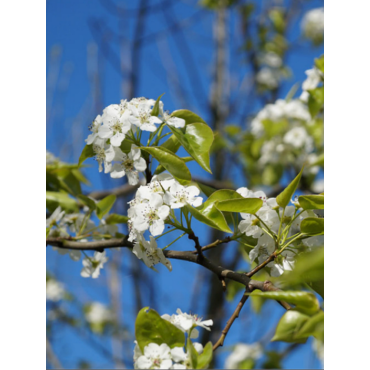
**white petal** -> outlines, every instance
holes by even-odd
[[[134,162],[134,166],[136,169],[137,170],[141,172],[145,171],[146,167],[147,167],[146,162],[144,159],[145,158],[140,158],[139,160]]]
[[[125,134],[121,133],[116,133],[115,135],[111,137],[111,144],[116,147],[119,147],[124,139],[125,139]]]
[[[124,168],[121,164],[117,163],[116,162],[113,166],[110,174],[111,178],[123,178],[121,177],[125,176],[125,172]]]
[[[104,139],[112,137],[113,133],[111,129],[107,126],[104,125],[100,127],[98,133],[99,137],[103,138]]]

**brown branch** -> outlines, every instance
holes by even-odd
[[[209,244],[201,248],[201,251],[204,252],[204,251],[215,247],[221,244],[230,242],[231,241],[232,241],[231,237],[227,236],[229,237],[227,237],[223,239],[222,240],[218,239],[212,243]],[[198,251],[194,251],[191,253],[196,254],[198,253]]]
[[[249,277],[251,277],[263,268],[269,263],[275,259],[276,257],[275,253],[274,253],[267,258],[264,262],[254,268],[254,269],[247,273],[245,274]]]
[[[225,328],[223,329],[220,337],[213,347],[213,351],[215,351],[218,347],[223,346],[224,341],[231,327],[234,322],[239,316],[240,312],[249,296],[244,294],[243,295],[234,312],[230,318],[227,322]],[[249,287],[247,287],[245,292],[249,292]]]
[[[108,190],[104,190],[91,192],[88,196],[95,199],[96,200],[100,200],[104,198],[109,195],[113,194],[117,196],[118,197],[122,197],[130,194],[135,192],[138,188],[140,184],[134,186],[127,184],[125,184],[125,185]]]

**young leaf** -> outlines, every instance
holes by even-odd
[[[295,335],[295,338],[299,339],[306,338],[307,338],[312,335],[313,336],[320,340],[323,340],[324,332],[324,313],[321,309],[318,313],[307,320],[300,329]]]
[[[179,347],[184,347],[185,343],[185,334],[179,329],[169,322],[161,318],[159,314],[155,310],[145,307],[139,311],[135,324],[135,336],[142,353],[145,347],[150,343],[155,343],[159,345],[165,342],[170,348]]]
[[[96,209],[96,202],[91,198],[87,196],[81,194],[77,196],[78,199],[92,211]]]
[[[110,195],[109,195],[100,201],[96,204],[97,209],[96,212],[98,218],[101,219],[102,219],[103,216],[109,212],[116,200],[116,195],[112,194]]]
[[[126,216],[113,213],[114,214],[110,214],[105,220],[107,225],[108,224],[120,224],[127,223],[129,218]]]
[[[199,122],[206,123],[201,117],[190,111],[189,110],[181,109],[182,110],[177,110],[173,112],[172,112],[171,116],[181,118],[185,120],[186,124],[190,124],[192,123]]]
[[[198,369],[197,364],[198,366],[198,354],[192,343],[191,339],[189,337],[187,340],[186,352],[188,353],[190,362],[190,368],[193,369]]]
[[[301,232],[306,234],[309,235],[320,235],[324,233],[324,218],[321,218],[310,217],[303,219],[300,225]]]
[[[83,150],[79,158],[78,166],[82,166],[80,165],[88,158],[95,156],[95,153],[93,149],[93,145],[91,143],[90,145],[86,145]]]
[[[191,180],[191,176],[190,172],[185,163],[182,159],[173,153],[168,150],[161,147],[142,147],[141,149],[147,152],[151,155],[167,170],[182,184],[187,184]]]
[[[187,124],[185,127],[185,133],[180,129],[168,125],[169,128],[173,133],[181,144],[185,149],[197,162],[200,166],[211,174],[209,152],[214,138],[212,129],[204,123],[200,122],[194,122],[196,123]]]
[[[277,204],[283,208],[284,208],[288,205],[294,194],[297,188],[301,178],[303,170],[303,168],[302,168],[298,175],[295,178],[283,191],[283,192],[279,194],[276,198]]]
[[[164,93],[160,95],[157,99],[153,107],[151,114],[153,116],[158,116],[160,112],[159,109],[159,103],[161,98],[164,94]]]
[[[70,212],[78,212],[78,206],[75,200],[69,197],[67,193],[56,192],[46,191],[46,206],[49,211],[52,212],[59,206],[63,209]]]
[[[208,342],[204,348],[202,354],[198,354],[197,369],[207,369],[209,365],[212,360],[213,354],[213,347],[211,342]]]
[[[290,343],[294,342],[299,343],[306,343],[306,338],[300,339],[295,339],[295,336],[303,326],[309,318],[309,316],[295,310],[288,310],[281,318],[277,326],[274,337],[270,341],[282,341]]]
[[[307,195],[303,196],[299,196],[298,200],[301,207],[302,208],[306,210],[313,209],[324,209],[324,196],[322,195]]]
[[[220,211],[235,212],[254,214],[262,207],[263,203],[262,199],[256,198],[246,198],[242,199],[234,199],[222,201],[217,203],[216,206]]]
[[[313,293],[306,292],[292,291],[274,291],[270,292],[254,292],[253,295],[287,302],[296,305],[295,309],[308,315],[316,313],[319,309],[319,303],[317,299]]]
[[[185,205],[194,218],[203,223],[215,229],[229,233],[232,233],[228,225],[222,212],[217,209],[212,203],[207,205],[203,205],[197,209],[189,205]]]

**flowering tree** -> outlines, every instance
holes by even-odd
[[[252,60],[256,68],[254,87],[267,102],[246,127],[230,125],[224,128],[212,127],[195,112],[182,108],[171,112],[164,110],[165,95],[154,99],[137,97],[106,106],[92,122],[85,146],[76,164],[63,163],[47,151],[46,157],[47,193],[46,244],[59,254],[68,254],[72,261],[81,264],[81,278],[97,279],[116,251],[126,247],[140,262],[140,269],[150,269],[160,273],[160,263],[172,272],[171,260],[179,260],[186,264],[196,264],[219,279],[219,284],[229,298],[241,293],[240,300],[217,340],[200,343],[199,330],[211,331],[216,321],[215,317],[203,318],[178,308],[176,312],[158,312],[152,308],[144,307],[137,313],[135,324],[135,347],[133,355],[133,367],[141,369],[162,369],[209,368],[216,353],[227,341],[227,337],[248,299],[260,306],[267,300],[274,300],[286,310],[276,327],[271,340],[290,343],[294,346],[306,342],[309,337],[314,337],[317,352],[323,349],[323,296],[324,196],[322,182],[317,175],[322,172],[324,164],[323,147],[324,56],[316,58],[303,83],[301,96],[295,97],[297,87],[293,86],[286,99],[274,99],[280,83],[288,74],[283,62],[285,47],[278,42],[270,43],[267,30]],[[114,191],[97,198],[82,192],[81,185],[89,183],[82,172],[87,158],[96,159],[98,170],[113,179],[126,178],[133,195],[124,214],[110,212],[118,200]],[[189,169],[188,163],[192,161],[211,174],[211,158],[227,154],[227,159],[236,160],[245,185],[236,189],[223,184],[219,175],[217,186],[197,179]],[[263,343],[246,344],[240,342],[226,361],[226,368],[253,368],[264,354],[268,357],[263,366],[267,368],[276,368],[284,354],[266,353]],[[117,328],[112,310],[98,301],[82,307],[88,328],[95,333],[114,332]],[[74,299],[67,290],[50,272],[47,276],[47,300],[57,308],[52,313],[64,322],[73,323],[74,319],[56,305],[61,301]],[[209,251],[237,245],[239,258],[248,261],[249,270],[235,271],[208,256]],[[303,33],[315,46],[323,42],[322,9],[315,9],[305,15],[302,23]],[[275,8],[268,12],[274,37],[284,37],[285,20],[283,12]],[[201,236],[194,231],[196,225],[201,226],[205,233],[213,229],[213,239],[204,246]],[[246,26],[252,10],[247,7],[240,11]],[[217,10],[217,1],[203,1],[203,7]],[[182,238],[188,238],[186,250],[178,250]],[[223,118],[216,103],[215,110],[219,120]],[[163,243],[164,235],[171,236],[171,242]]]

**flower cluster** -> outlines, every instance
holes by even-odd
[[[63,284],[53,279],[47,279],[46,284],[46,299],[50,301],[56,302],[62,300],[65,295],[66,292]]]
[[[248,344],[239,343],[235,345],[233,351],[227,358],[225,364],[225,369],[237,369],[241,368],[240,364],[247,360],[255,361],[262,357],[263,351],[262,345],[258,343]]]
[[[142,353],[136,341],[135,340],[136,345],[134,349],[134,369],[183,369],[190,368],[189,354],[185,352],[183,347],[176,347],[171,349],[166,343],[159,344],[151,343],[144,348],[144,353]],[[209,330],[213,324],[213,320],[208,320],[202,321],[202,319],[196,315],[191,315],[183,312],[179,309],[177,309],[177,315],[171,315],[165,314],[161,316],[163,319],[168,321],[185,333],[191,338],[197,338],[199,334],[195,327],[199,326]],[[203,352],[203,348],[202,344],[193,341],[193,345],[196,351],[200,354]]]
[[[173,210],[181,208],[188,204],[195,207],[201,205],[203,199],[199,196],[200,190],[195,186],[183,186],[169,174],[163,173],[153,177],[150,183],[145,186],[140,186],[136,193],[135,198],[129,202],[130,207],[128,211],[129,220],[128,223],[130,231],[128,241],[136,241],[132,252],[140,259],[142,259],[147,266],[152,268],[156,263],[162,263],[171,271],[172,268],[170,262],[165,258],[162,250],[157,247],[157,244],[153,236],[157,236],[163,233],[165,227],[165,223],[174,212]],[[147,229],[151,233],[150,242],[146,241],[143,235]]]
[[[260,154],[258,161],[258,166],[263,169],[269,164],[287,166],[302,167],[307,160],[309,164],[316,162],[318,158],[316,143],[314,136],[319,134],[307,106],[309,96],[309,92],[319,86],[323,77],[321,72],[318,68],[314,67],[306,71],[307,79],[303,82],[302,89],[303,91],[299,99],[294,99],[290,101],[279,99],[273,104],[267,104],[257,115],[251,122],[251,132],[257,140],[261,141],[261,145],[259,150]],[[319,166],[312,166],[306,169],[304,173],[316,175],[319,170]]]
[[[141,156],[141,150],[135,145],[139,140],[135,136],[135,132],[146,131],[153,133],[157,130],[159,124],[165,123],[171,126],[180,128],[185,126],[185,120],[177,117],[172,117],[169,113],[163,110],[163,102],[159,101],[158,104],[159,116],[152,115],[153,106],[156,104],[155,100],[142,98],[135,98],[130,101],[122,100],[120,104],[111,104],[103,110],[103,114],[97,116],[90,127],[91,134],[85,140],[87,145],[92,145],[95,157],[99,164],[99,172],[103,171],[103,163],[105,173],[110,173],[111,178],[121,178],[127,174],[129,184],[136,185],[139,180],[139,173],[145,171],[147,165],[145,160]],[[124,140],[127,144],[123,148]]]
[[[144,353],[142,353],[137,343],[134,352],[134,369],[185,369],[190,368],[189,358],[189,354],[184,351],[183,347],[175,347],[171,349],[165,342],[160,345],[154,343],[149,343],[144,349]],[[193,343],[195,349],[200,355],[203,351],[203,346],[199,343]]]
[[[323,41],[324,27],[324,8],[322,7],[320,8],[312,9],[305,14],[302,20],[301,26],[304,34],[308,39],[312,40],[314,44],[319,44]]]
[[[117,225],[113,224],[107,224],[103,218],[97,226],[92,219],[90,219],[86,213],[79,213],[65,214],[65,211],[62,211],[60,206],[55,209],[55,210],[50,217],[46,220],[47,236],[52,237],[68,237],[72,234],[77,234],[82,233],[87,236],[75,241],[84,242],[91,238],[95,240],[100,240],[107,236],[114,237],[118,231]],[[83,267],[81,271],[81,276],[96,278],[100,276],[100,271],[103,267],[104,264],[108,259],[104,253],[96,252],[92,258],[87,256],[82,260]],[[79,261],[81,257],[81,251],[72,249],[53,247],[58,253],[63,255],[68,254],[73,261]]]
[[[97,324],[107,322],[113,320],[113,316],[112,313],[106,306],[99,302],[94,302],[87,306],[85,317],[86,315],[86,320],[91,324]]]
[[[250,251],[249,255],[251,262],[256,261],[260,264],[268,259],[273,252],[279,247],[276,242],[276,237],[279,233],[280,225],[290,228],[286,238],[295,237],[300,231],[300,225],[302,220],[308,217],[319,217],[312,211],[302,210],[296,202],[294,206],[287,206],[284,211],[277,203],[275,198],[267,198],[266,194],[262,191],[254,192],[244,187],[236,191],[245,198],[259,198],[263,200],[263,205],[255,215],[241,213],[242,220],[239,224],[239,231],[249,237],[257,239],[257,245]],[[323,236],[313,236],[290,244],[288,248],[284,249],[275,260],[266,265],[270,268],[270,275],[274,277],[280,276],[285,271],[290,271],[293,269],[296,255],[302,247],[309,249],[323,245]]]

